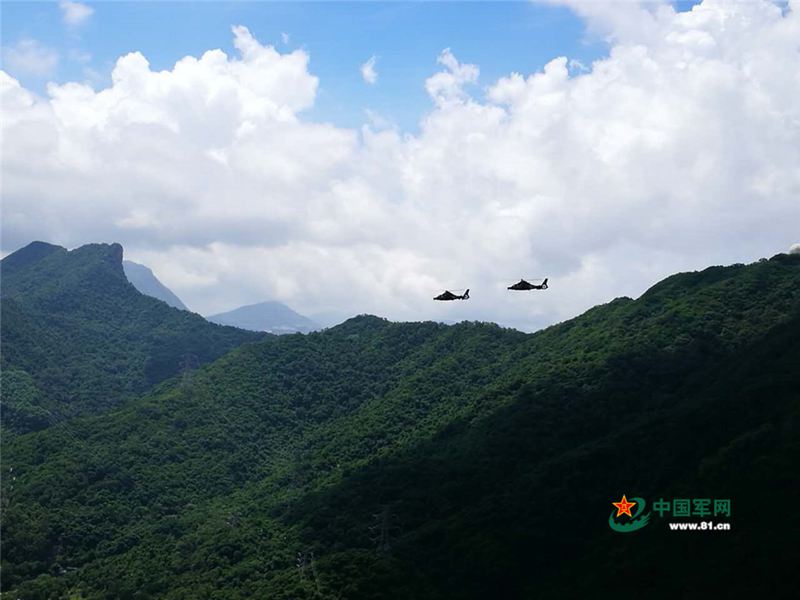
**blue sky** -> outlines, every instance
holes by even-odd
[[[604,41],[586,35],[585,24],[566,8],[525,2],[232,2],[115,2],[89,3],[95,13],[80,27],[66,27],[56,2],[2,2],[2,37],[5,48],[32,38],[61,56],[57,66],[47,77],[5,68],[28,88],[44,94],[46,81],[84,81],[90,72],[95,88],[105,86],[116,58],[134,50],[144,53],[154,70],[169,69],[179,59],[187,55],[199,56],[207,49],[220,48],[233,55],[231,25],[246,25],[262,43],[273,45],[282,52],[301,47],[311,55],[310,71],[320,78],[320,89],[314,106],[307,118],[352,128],[365,122],[365,109],[373,110],[408,132],[415,130],[419,118],[431,107],[424,89],[424,79],[437,70],[436,57],[448,46],[461,62],[478,64],[482,72],[477,86],[488,85],[512,71],[528,74],[537,71],[552,58],[562,55],[588,64],[608,51]],[[367,85],[358,68],[373,55],[377,57],[376,68],[379,75],[376,85]],[[288,44],[283,42],[283,34],[289,34]]]

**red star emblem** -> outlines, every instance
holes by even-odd
[[[632,518],[631,508],[637,504],[636,502],[631,502],[627,500],[626,495],[623,494],[621,501],[617,502],[612,502],[612,505],[617,508],[616,518],[624,514]]]

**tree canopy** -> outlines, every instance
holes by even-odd
[[[800,498],[795,474],[800,452],[800,256],[779,255],[768,261],[679,274],[662,281],[636,300],[621,298],[533,335],[484,323],[393,323],[365,314],[321,333],[261,338],[198,368],[135,380],[148,391],[127,396],[108,390],[115,401],[104,412],[74,417],[55,426],[3,439],[3,588],[11,598],[163,598],[378,599],[579,598],[596,596],[598,590],[658,598],[773,592],[780,597],[796,589],[798,552],[790,534],[800,529],[794,506]],[[704,533],[671,533],[660,519],[635,534],[615,534],[606,524],[611,506],[624,493],[649,498],[730,498],[732,531]],[[16,401],[49,402],[41,373],[17,361],[7,368]],[[24,322],[27,306],[16,321],[37,352],[40,321]],[[97,373],[114,373],[103,355]]]

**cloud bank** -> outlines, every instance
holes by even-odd
[[[570,69],[569,57],[555,57],[539,73],[511,74],[480,88],[478,68],[444,50],[425,85],[432,102],[416,136],[365,125],[359,132],[307,120],[302,112],[313,105],[318,85],[304,50],[282,53],[257,41],[245,27],[233,27],[237,57],[215,50],[181,60],[169,71],[154,72],[139,52],[123,56],[116,62],[110,87],[98,91],[78,83],[48,86],[48,98],[38,98],[5,73],[0,74],[3,146],[3,250],[8,251],[37,238],[72,246],[91,241],[121,241],[129,258],[146,264],[193,309],[209,314],[269,298],[285,301],[299,311],[371,312],[398,319],[488,319],[532,330],[619,295],[638,295],[658,279],[677,270],[751,260],[776,253],[796,240],[800,213],[800,27],[796,2],[785,9],[761,2],[728,3],[707,0],[686,13],[668,6],[615,5],[614,13],[579,2],[575,9],[612,42],[608,57],[582,69]],[[504,287],[520,277],[550,277],[550,291],[536,294],[508,293]],[[434,304],[430,297],[447,288],[472,288],[470,302]]]

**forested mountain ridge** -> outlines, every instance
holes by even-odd
[[[118,244],[91,244],[69,251],[61,247],[41,242],[35,242],[4,258],[0,263],[2,279],[2,358],[4,397],[3,424],[12,430],[23,431],[41,428],[68,416],[99,411],[119,404],[121,399],[144,392],[154,384],[176,374],[185,363],[198,364],[213,360],[241,344],[262,337],[257,334],[211,324],[198,315],[172,308],[162,302],[138,292],[127,280],[122,267],[123,248]]]
[[[794,590],[797,552],[789,536],[800,524],[793,512],[763,513],[764,489],[777,506],[794,506],[800,498],[794,477],[800,437],[800,370],[800,257],[779,255],[768,261],[676,275],[659,283],[637,300],[619,299],[562,324],[529,335],[488,324],[393,323],[365,315],[318,334],[272,338],[246,345],[178,380],[171,380],[115,411],[4,441],[4,469],[13,468],[15,480],[4,478],[4,589],[15,598],[45,598],[58,593],[88,598],[585,598],[612,591],[650,597],[704,597],[724,588],[730,598],[766,590],[781,598]],[[606,525],[611,504],[624,493],[648,497],[722,497],[733,499],[733,532],[674,534],[651,526],[636,534],[616,535]]]

